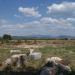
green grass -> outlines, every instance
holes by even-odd
[[[66,60],[70,61],[70,65],[74,70],[75,68],[75,46],[66,46],[64,47],[55,47],[57,48],[53,47],[47,47],[39,49],[43,54],[44,59],[45,58],[53,56],[58,56]]]
[[[45,64],[45,59],[48,57],[54,56],[58,56],[62,58],[70,61],[70,64],[71,68],[75,70],[75,44],[68,43],[69,42],[65,41],[66,43],[65,45],[59,46],[46,46],[42,48],[34,49],[37,51],[38,51],[42,52],[43,56],[42,54],[42,59],[40,60],[35,61],[30,59],[28,61],[27,66],[30,66],[36,68],[36,69],[40,67]],[[0,48],[0,63],[10,56],[11,56],[10,54],[10,50],[13,48],[9,48],[3,49],[5,48]],[[24,48],[19,49],[22,50],[23,53],[26,53],[28,51]]]

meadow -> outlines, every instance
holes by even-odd
[[[34,60],[36,61],[29,59],[28,58],[28,62],[26,66],[29,67],[33,67],[34,69],[38,69],[43,66],[46,62],[46,60],[45,62],[46,58],[54,56],[58,56],[62,58],[63,60],[64,58],[67,63],[68,61],[70,66],[74,71],[75,69],[75,40],[35,40],[37,41],[33,40],[26,40],[28,41],[24,40],[21,40],[17,41],[12,41],[14,42],[10,41],[7,43],[0,43],[0,63],[4,62],[3,61],[11,56],[10,51],[12,49],[18,49],[22,51],[22,53],[27,53],[28,51],[28,47],[31,48],[29,47],[33,47],[35,51],[40,51],[42,54],[42,58],[39,60]],[[1,70],[1,66],[0,68]],[[37,46],[39,47],[36,47]]]

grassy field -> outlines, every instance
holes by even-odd
[[[40,47],[36,48],[33,48],[37,51],[43,52],[42,53],[42,59],[36,61],[29,59],[27,65],[29,67],[34,67],[35,69],[39,68],[45,64],[45,61],[47,57],[56,56],[58,56],[64,59],[69,62],[71,63],[69,64],[72,69],[75,70],[75,40],[37,40],[37,43],[39,43],[35,45],[39,45],[39,44],[43,46],[44,47],[38,48]],[[2,62],[10,56],[11,56],[10,51],[12,49],[18,49],[22,50],[23,53],[25,53],[29,50],[25,48],[16,48],[18,47],[14,48],[14,44],[13,47],[10,47],[11,44],[6,44],[8,45],[4,44],[0,46],[0,64]],[[31,41],[33,41],[32,39]]]

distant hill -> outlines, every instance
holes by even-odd
[[[14,36],[11,38],[20,40],[23,39],[65,39],[66,38],[71,39],[75,39],[75,36],[71,36],[63,35],[58,36],[48,35],[32,35],[28,36]]]

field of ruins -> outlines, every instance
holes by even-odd
[[[38,60],[34,60],[36,61],[29,59],[28,58],[28,62],[26,66],[29,67],[33,67],[34,69],[38,69],[45,64],[45,62],[46,58],[54,56],[62,57],[61,58],[66,60],[69,64],[72,69],[75,70],[75,40],[11,40],[8,42],[2,42],[1,40],[0,45],[0,69],[1,71],[2,67],[1,63],[9,57],[11,56],[10,51],[11,50],[21,50],[21,53],[25,53],[25,54],[30,50],[28,49],[33,48],[35,52],[38,51],[36,52],[41,52],[42,54],[42,58]]]

